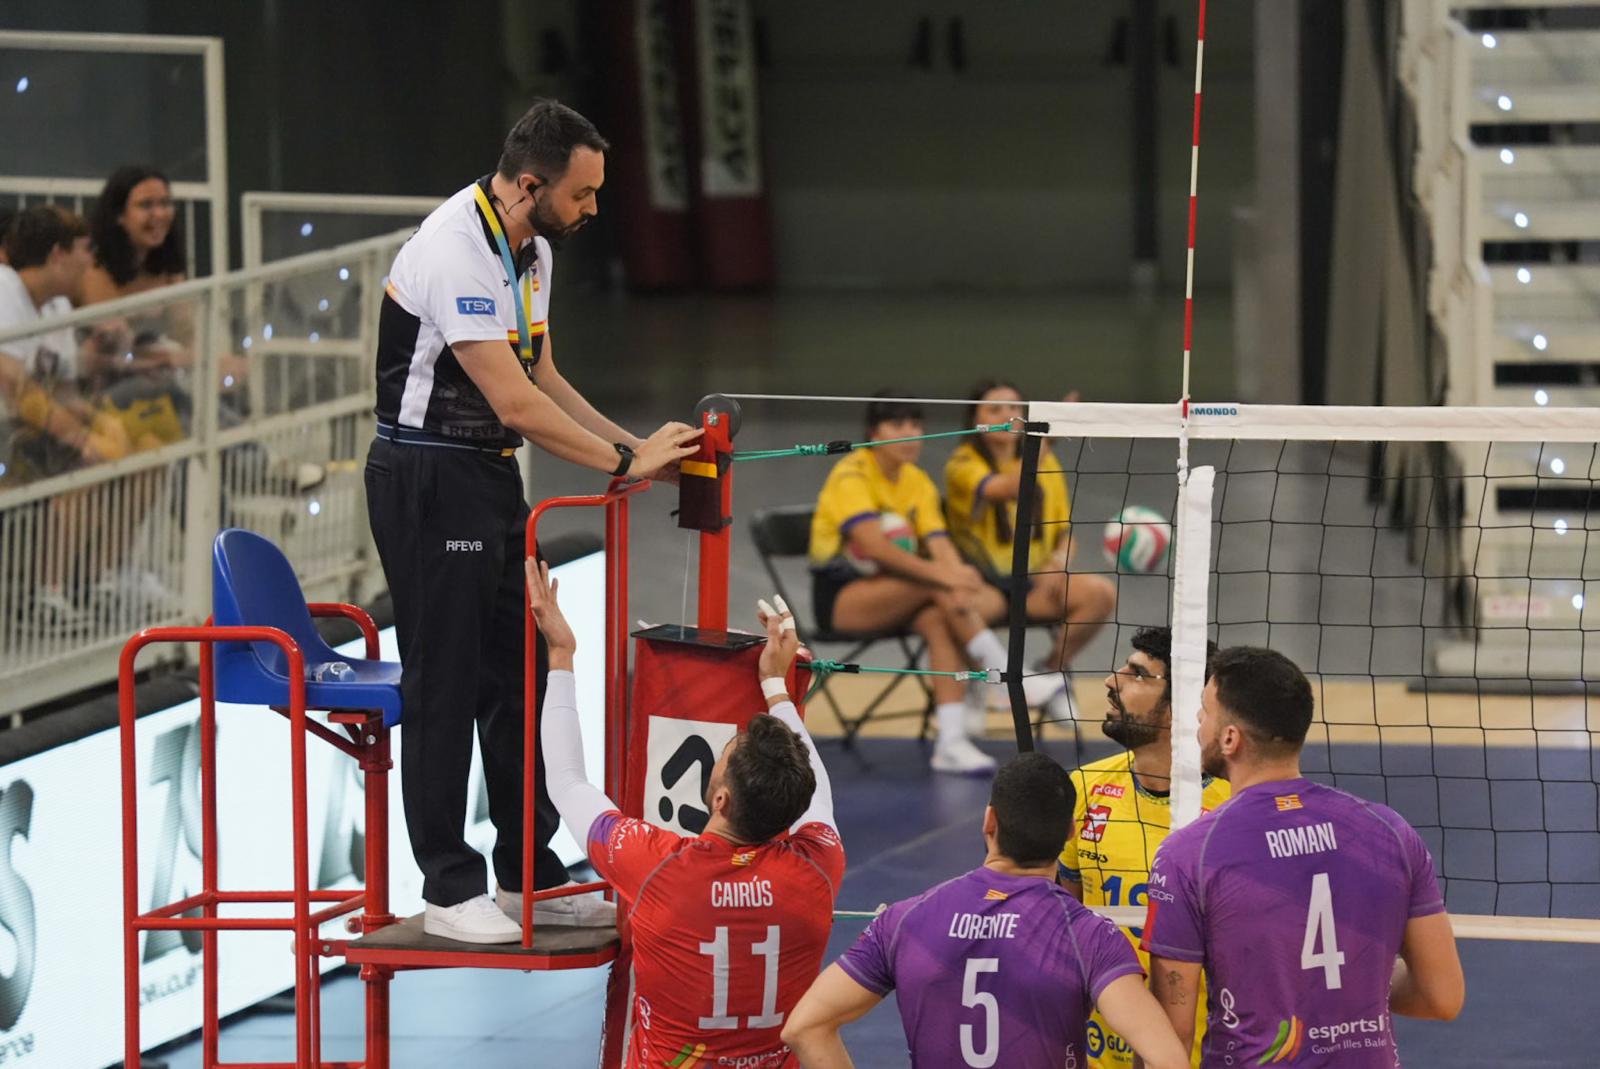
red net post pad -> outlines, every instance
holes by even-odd
[[[714,764],[729,741],[768,706],[760,688],[757,667],[765,636],[667,625],[636,632],[635,670],[629,727],[627,783],[623,811],[682,834],[699,835],[708,820],[704,798]],[[809,685],[810,672],[796,663],[786,678],[789,694],[797,703]]]

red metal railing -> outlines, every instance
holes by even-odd
[[[365,936],[397,923],[389,905],[388,772],[393,767],[389,731],[379,713],[334,710],[327,726],[307,717],[304,655],[292,638],[278,628],[217,626],[208,621],[204,626],[151,628],[137,633],[124,647],[118,668],[122,800],[125,984],[125,1065],[140,1064],[140,934],[152,930],[202,932],[202,1063],[206,1069],[389,1069],[389,983],[399,969],[465,966],[531,969],[595,967],[617,957],[616,945],[546,955],[426,949],[403,945],[370,946],[318,935],[323,923],[359,912],[348,924]],[[285,654],[287,704],[275,709],[289,725],[293,887],[287,890],[224,890],[220,887],[217,806],[216,692],[214,646],[216,642],[268,642]],[[181,900],[139,910],[135,662],[146,645],[196,642],[200,648],[200,780],[202,888]],[[220,1028],[218,934],[223,931],[288,931],[293,935],[295,1036],[293,1062],[224,1064],[219,1059]],[[614,798],[623,797],[627,690],[629,497],[649,487],[649,482],[614,480],[604,494],[550,499],[532,508],[526,534],[528,554],[535,553],[538,520],[556,508],[601,507],[605,510],[606,576],[605,588],[606,790]],[[318,738],[358,761],[365,775],[366,886],[359,889],[313,889],[310,877],[306,738]],[[366,1058],[359,1062],[323,1062],[320,1041],[320,957],[342,956],[358,966],[365,985]],[[525,631],[525,757],[523,888],[533,888],[533,797],[536,790],[537,632],[530,615]],[[361,627],[367,660],[379,658],[378,630],[371,617],[357,606],[316,602],[308,606],[313,616],[347,618]],[[532,951],[534,901],[610,888],[597,883],[523,894],[523,949]],[[219,906],[289,904],[290,916],[221,917]]]
[[[124,897],[125,1065],[140,1064],[139,941],[142,932],[162,930],[202,932],[202,1063],[209,1068],[221,1066],[218,1047],[220,1026],[218,933],[225,931],[288,931],[294,934],[295,1062],[280,1065],[382,1069],[388,1064],[388,983],[392,971],[362,969],[369,1025],[366,1061],[359,1063],[324,1063],[320,1057],[320,925],[360,910],[359,927],[366,932],[394,922],[388,906],[387,772],[392,767],[388,734],[379,715],[363,711],[332,714],[349,732],[348,740],[307,718],[303,654],[290,636],[278,628],[217,626],[208,621],[204,626],[151,628],[138,633],[124,646],[119,665],[119,703]],[[283,651],[286,663],[288,705],[277,709],[289,722],[293,888],[279,891],[223,890],[219,884],[219,854],[214,646],[216,642],[271,642]],[[139,912],[135,663],[145,646],[165,643],[198,643],[200,650],[200,731],[201,891],[177,901]],[[361,889],[318,890],[311,887],[308,850],[307,735],[319,736],[360,761],[366,777],[366,886]],[[354,605],[319,603],[308,606],[313,616],[347,618],[362,629],[368,660],[378,657],[378,631],[369,614]],[[291,904],[289,917],[220,917],[219,906],[242,904]]]
[[[533,507],[526,525],[525,552],[528,557],[538,556],[538,522],[554,509],[599,507],[604,509],[605,575],[605,644],[604,651],[605,711],[608,736],[605,757],[605,792],[614,799],[623,797],[625,711],[627,703],[628,566],[629,552],[629,497],[650,487],[650,482],[613,479],[604,494],[548,498]],[[598,882],[531,893],[534,882],[534,800],[536,793],[536,766],[538,690],[536,659],[538,631],[525,595],[525,668],[524,809],[522,947],[532,949],[534,901],[609,889],[609,884]],[[571,829],[575,836],[583,837],[588,829]]]

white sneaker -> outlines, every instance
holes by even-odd
[[[104,578],[96,585],[95,595],[98,600],[129,607],[135,616],[165,616],[181,611],[181,602],[156,573],[136,568],[126,568]]]
[[[1044,674],[1031,675],[1024,678],[1022,685],[1030,708],[1044,708],[1054,699],[1069,690],[1066,672],[1048,671]]]
[[[992,685],[976,682],[969,685],[965,701],[965,717],[964,722],[966,733],[970,738],[981,738],[986,736],[988,725],[987,689]]]
[[[997,764],[995,759],[978,748],[968,738],[937,742],[930,763],[933,771],[969,775],[992,774]]]
[[[468,943],[487,944],[511,943],[519,940],[522,934],[520,925],[509,920],[488,894],[482,894],[452,906],[439,906],[425,902],[423,927],[426,934]]]
[[[88,629],[92,622],[89,616],[75,604],[58,588],[40,586],[35,589],[33,600],[34,618],[44,630],[58,633],[83,631]]]
[[[1072,689],[1068,686],[1043,706],[1046,721],[1074,721],[1078,719],[1078,714]]]
[[[965,729],[969,738],[983,738],[987,736],[988,727],[989,711],[984,704],[968,702],[965,711]]]
[[[1022,682],[1026,702],[1030,708],[1041,708],[1067,689],[1066,674],[1061,672],[1035,669],[1039,674],[1025,675]],[[995,711],[1010,711],[1009,691],[1006,684],[983,684],[988,709]]]
[[[571,927],[614,927],[616,923],[616,905],[606,900],[599,891],[583,894],[540,900],[534,903],[534,925],[553,925]],[[497,888],[494,901],[504,915],[513,919],[520,931],[523,903],[523,894]],[[578,886],[575,881],[570,881],[562,887]]]

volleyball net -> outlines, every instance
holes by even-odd
[[[1116,609],[1095,639],[1068,664],[1049,663],[1059,622],[1014,612],[1007,630],[1013,671],[1062,674],[1079,699],[1073,716],[1038,716],[1031,729],[1044,739],[1068,737],[1080,761],[1117,750],[1103,735],[1105,674],[1126,656],[1132,630],[1171,624],[1172,816],[1178,826],[1199,814],[1201,779],[1196,732],[1207,644],[1271,646],[1293,659],[1312,680],[1318,709],[1303,759],[1307,776],[1393,807],[1419,830],[1433,852],[1450,911],[1472,917],[1462,934],[1600,942],[1600,724],[1588,680],[1600,678],[1600,644],[1587,641],[1600,617],[1586,602],[1588,582],[1600,579],[1600,517],[1594,516],[1600,413],[1577,409],[1360,408],[1234,405],[1139,405],[1031,403],[1017,506],[1013,570],[1034,582],[1063,566],[1040,553],[1070,531],[1067,583],[1098,574],[1116,588]],[[1070,522],[1033,515],[1042,480],[1065,479],[1071,496]]]

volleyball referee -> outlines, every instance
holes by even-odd
[[[559,458],[614,475],[656,476],[693,452],[698,430],[670,422],[642,441],[599,413],[556,369],[547,324],[552,275],[551,243],[570,237],[595,215],[608,144],[587,119],[556,101],[538,100],[510,130],[496,172],[468,185],[431,213],[395,258],[381,307],[377,355],[377,430],[365,471],[370,524],[393,599],[402,664],[402,790],[413,853],[424,876],[425,930],[430,934],[477,943],[510,942],[520,937],[523,755],[524,529],[529,514],[515,453],[525,438]],[[473,728],[477,727],[496,842],[492,853],[498,893],[488,896],[484,858],[464,841]],[[539,768],[535,809],[535,882],[539,890],[567,883],[566,870],[548,844],[559,823]],[[615,909],[593,894],[537,903],[536,920],[544,924],[610,925]],[[547,653],[541,636],[537,657],[541,700]]]

